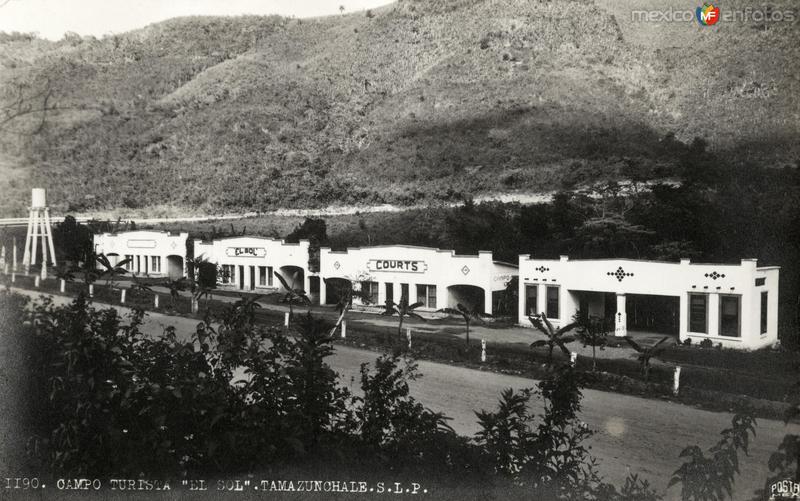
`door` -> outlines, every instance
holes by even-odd
[[[408,303],[410,304],[411,302],[409,294],[409,284],[405,283],[401,284],[401,301],[403,297],[404,298],[405,298]]]
[[[389,301],[394,302],[393,287],[393,283],[387,283],[389,282],[385,283],[385,295],[386,301]]]
[[[255,281],[256,277],[255,270],[255,266],[251,266],[249,267],[250,275],[250,290],[255,290]]]
[[[243,290],[244,288],[245,283],[244,270],[244,266],[239,264],[238,268],[239,280],[239,289]]]

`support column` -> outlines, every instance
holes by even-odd
[[[626,295],[624,294],[617,293],[616,298],[615,329],[615,336],[619,337],[623,337],[627,335],[627,326],[626,303]]]
[[[36,262],[38,251],[38,236],[39,229],[37,225],[37,219],[38,213],[32,209],[31,214],[32,221],[31,222],[32,231],[31,238],[31,249],[28,255],[28,259],[26,260],[24,259],[25,272],[29,273],[30,266]]]
[[[485,294],[484,303],[484,313],[492,315],[493,311],[492,296],[492,292],[491,287],[484,289],[484,296]]]
[[[719,327],[720,305],[719,294],[715,292],[708,294],[708,335],[711,336],[720,336]]]
[[[319,303],[320,305],[324,305],[327,301],[326,296],[326,284],[322,277],[323,276],[320,276],[319,287]]]
[[[23,266],[26,270],[29,266],[31,258],[30,253],[30,241],[33,227],[34,215],[32,208],[29,212],[29,221],[28,221],[26,237],[23,255]],[[16,253],[16,241],[14,241],[14,270],[16,271],[17,262]]]
[[[52,230],[50,220],[49,212],[49,208],[45,208],[44,216],[45,222],[45,227],[47,231],[47,239],[49,244],[49,248],[52,260],[52,264],[54,267],[57,266],[57,262],[56,255],[54,249],[54,244],[52,234]]]

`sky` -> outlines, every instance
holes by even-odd
[[[277,14],[286,16],[309,17],[340,14],[339,6],[345,6],[345,13],[359,11],[390,3],[391,0],[0,0],[0,31],[37,32],[41,37],[53,40],[60,39],[64,33],[69,31],[84,35],[102,36],[107,34],[124,32],[174,17],[192,15],[234,15],[253,14],[262,15]]]

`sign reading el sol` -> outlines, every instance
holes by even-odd
[[[226,250],[226,255],[230,257],[263,257],[267,254],[265,248],[247,247],[228,247]]]
[[[383,259],[370,259],[367,264],[368,270],[372,272],[393,272],[416,273],[423,273],[427,271],[427,265],[425,261],[417,260],[405,260]]]

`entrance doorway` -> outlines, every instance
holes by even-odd
[[[249,266],[250,287],[250,291],[255,290],[256,279],[255,266]]]
[[[409,288],[409,284],[407,283],[402,283],[401,286],[401,299],[404,298],[408,303],[412,302],[410,301]]]
[[[238,266],[239,284],[239,290],[243,290],[245,285],[244,274],[244,268],[243,264]]]

